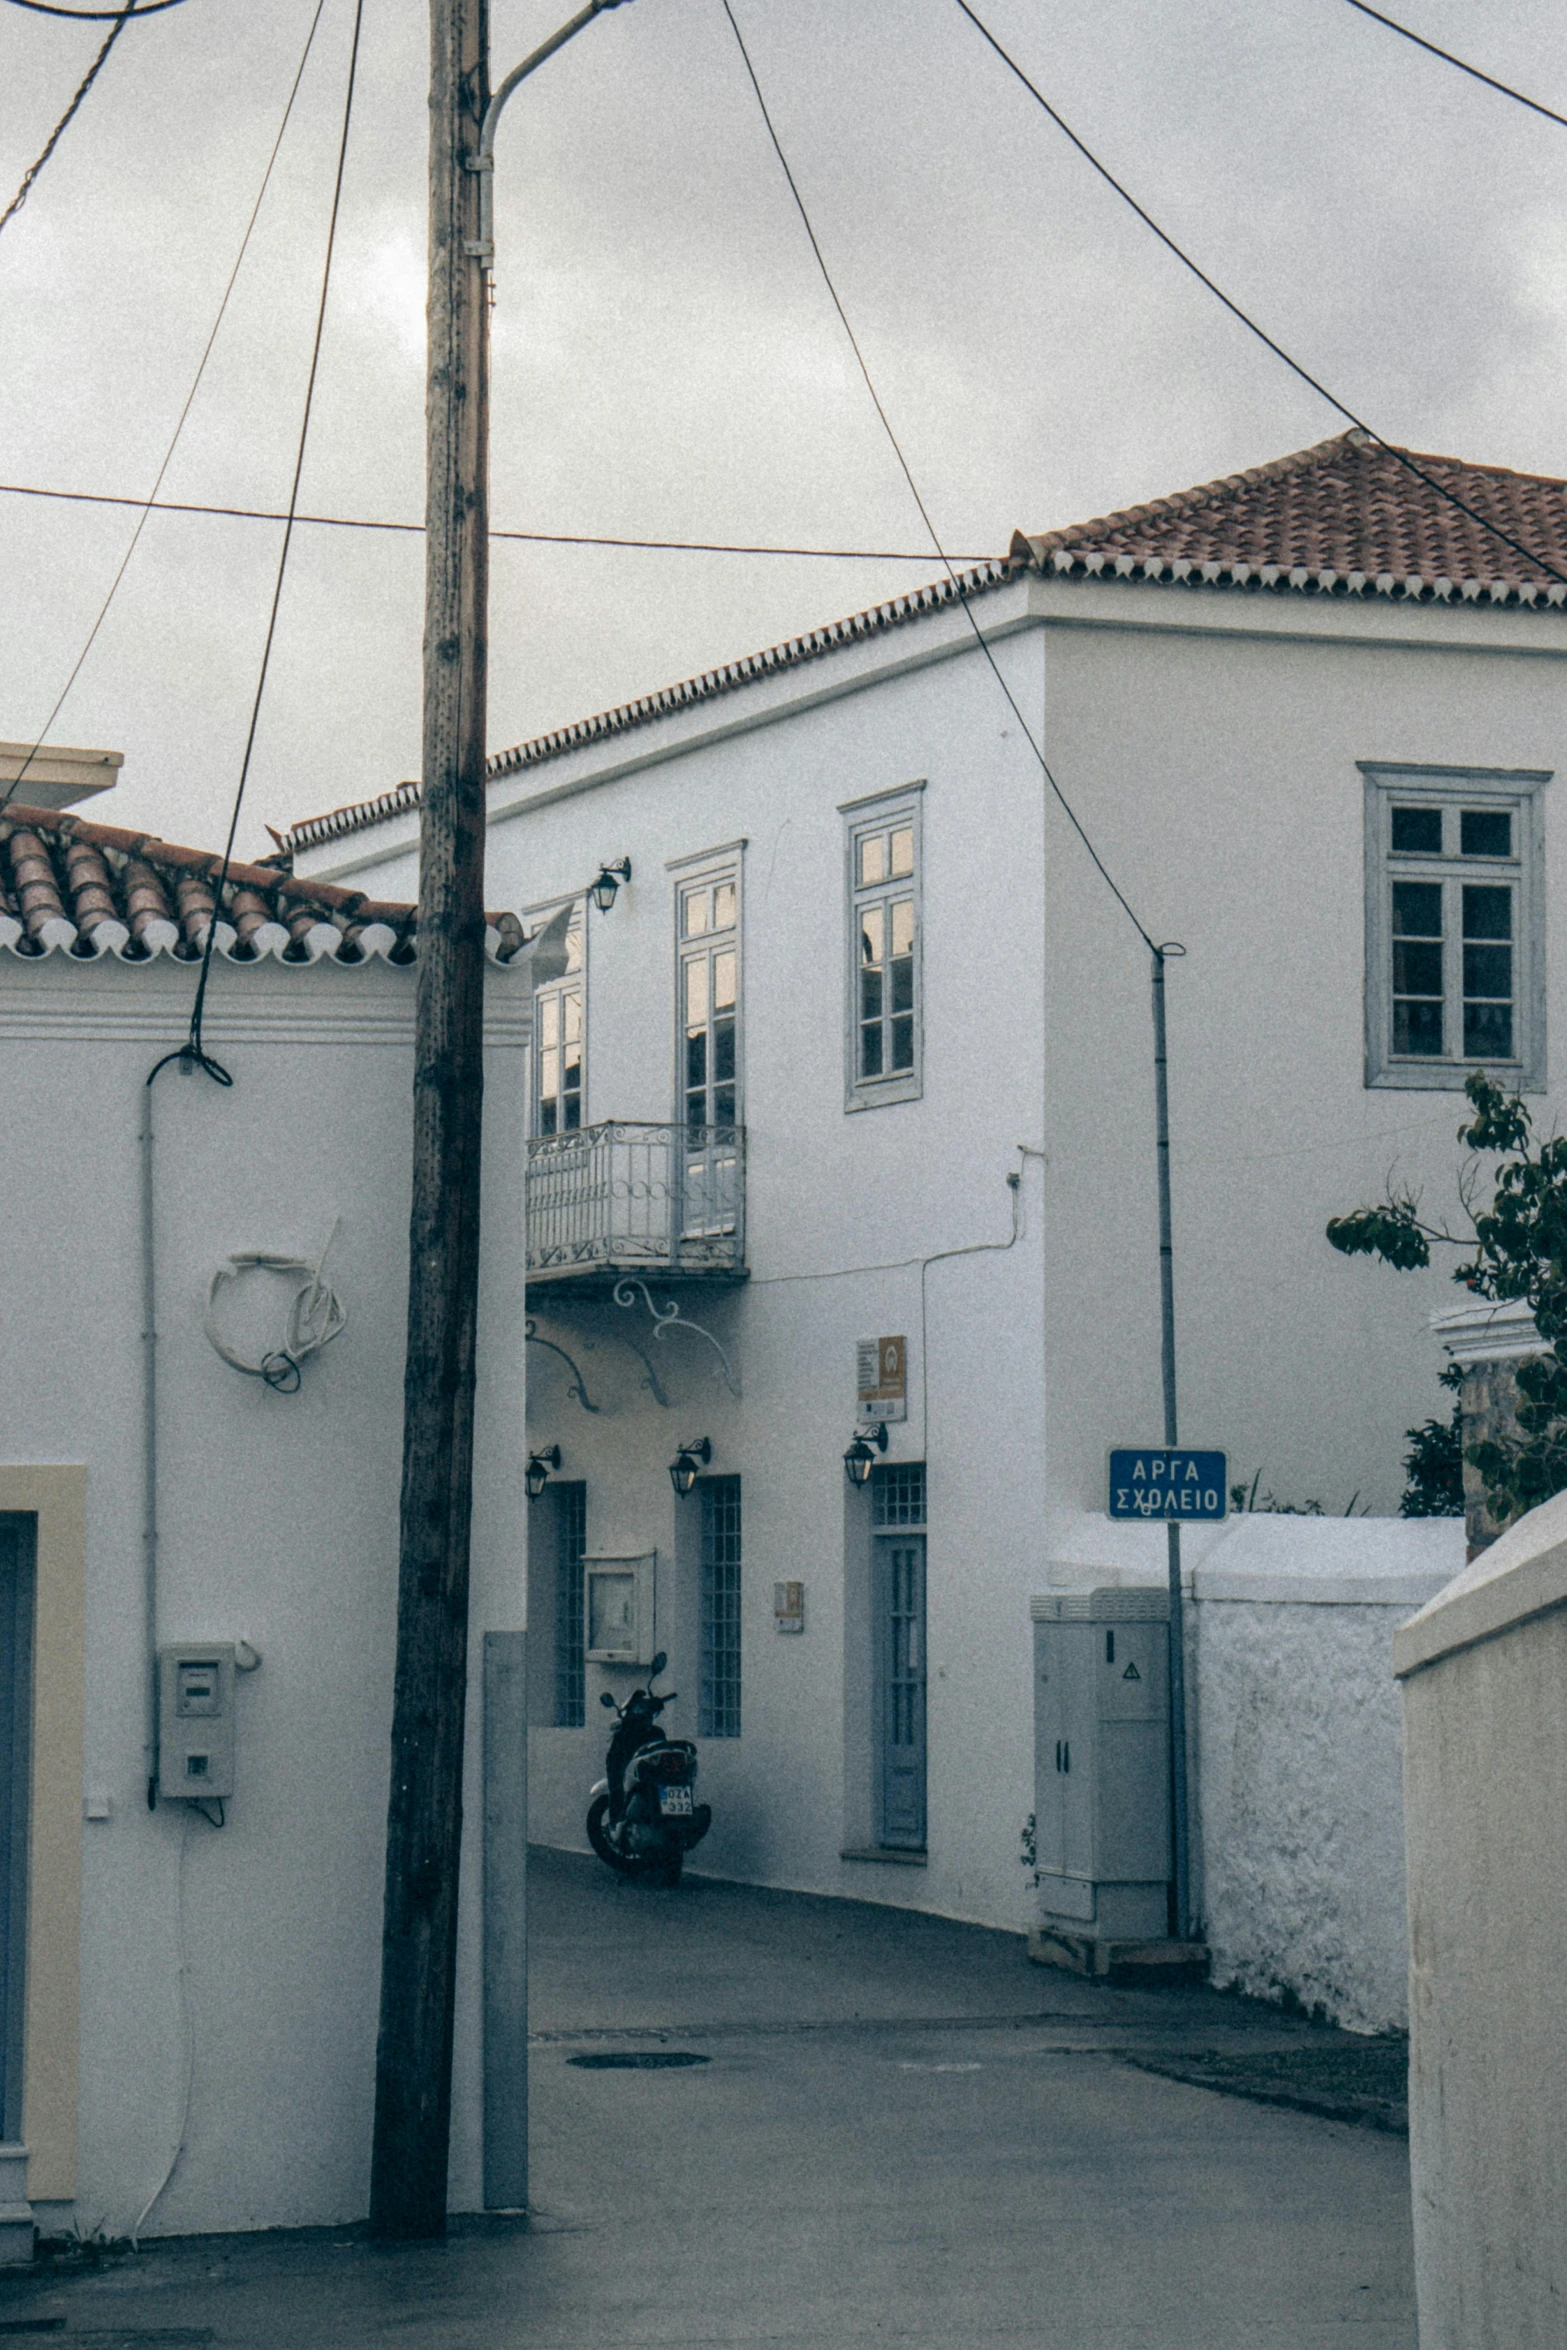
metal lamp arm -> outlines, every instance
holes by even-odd
[[[479,238],[466,241],[465,250],[481,262],[487,276],[493,275],[494,249],[494,144],[502,112],[512,94],[532,73],[598,15],[623,4],[626,0],[586,0],[584,7],[509,73],[493,93],[482,122],[478,152],[467,159],[467,169],[481,175]]]

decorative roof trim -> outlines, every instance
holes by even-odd
[[[219,854],[167,843],[156,835],[98,824],[68,812],[10,805],[0,812],[0,948],[31,959],[57,952],[85,960],[108,954],[136,964],[167,954],[188,962],[200,958],[216,923],[215,951],[240,964],[273,957],[293,965],[327,959],[350,965],[374,958],[405,964],[416,954],[417,909],[413,904],[373,900],[359,891],[297,877],[280,865],[225,864]],[[510,912],[487,916],[486,947],[491,959],[509,961],[525,944],[521,922]]]
[[[1356,429],[1267,464],[1058,531],[1013,536],[1006,556],[525,743],[487,760],[486,777],[497,779],[586,748],[1011,583],[1031,572],[1056,581],[1098,580],[1417,604],[1567,609],[1567,584],[1549,575],[1554,564],[1567,571],[1567,485],[1553,478],[1391,448]],[[314,848],[418,809],[421,786],[409,780],[372,799],[301,821],[280,838],[286,853]],[[1546,550],[1532,579],[1529,563],[1492,534],[1492,524]],[[1340,554],[1338,563],[1240,559],[1237,543],[1259,554]],[[1398,567],[1352,568],[1347,558],[1358,552],[1370,558],[1403,553]],[[1441,492],[1444,480],[1474,509],[1466,518]],[[1423,484],[1404,459],[1432,477]]]
[[[764,678],[797,667],[1011,583],[1018,575],[1019,565],[1011,558],[970,568],[764,650],[530,740],[486,760],[487,781],[520,772],[722,696]],[[290,826],[280,839],[285,850],[292,855],[417,810],[422,798],[420,782],[409,779],[371,800],[350,804]]]

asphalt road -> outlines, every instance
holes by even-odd
[[[1246,2056],[1354,2065],[1356,2043],[1249,2003],[1199,1990],[1112,1992],[1028,1963],[1017,1938],[892,1910],[693,1880],[673,1892],[618,1885],[593,1860],[538,1853],[532,1883],[532,2219],[464,2226],[443,2247],[379,2248],[348,2231],[151,2244],[138,2258],[13,2289],[0,2321],[55,2319],[53,2340],[105,2350],[202,2341],[249,2350],[481,2350],[870,2350],[890,2345],[1013,2350],[1415,2350],[1406,2147],[1395,2134],[1229,2095],[1142,2068],[1214,2057],[1216,2077],[1244,2077]]]

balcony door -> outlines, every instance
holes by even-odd
[[[682,1239],[731,1235],[737,1227],[739,1182],[739,976],[738,877],[733,870],[684,884],[680,890],[679,989],[681,1121],[683,1132],[679,1228]]]

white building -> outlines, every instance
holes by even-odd
[[[233,1085],[179,1067],[220,859],[62,813],[55,803],[0,812],[0,1181],[9,1232],[0,1267],[6,1374],[0,1457],[0,2213],[0,2259],[28,2249],[29,2229],[165,2233],[351,2221],[366,2209],[374,2079],[397,1579],[415,962],[413,911],[241,865],[224,888],[203,1040]],[[481,1337],[473,1562],[468,1831],[463,1884],[451,2194],[459,2210],[485,2201],[478,1786],[485,1635],[521,1626],[525,1500],[513,1430],[523,1414],[522,1101],[533,980],[515,921],[501,921],[488,980],[486,1215],[492,1268]],[[161,1723],[151,1716],[154,1654],[167,1656]],[[300,1260],[293,1272],[235,1262],[256,1250]]]
[[[1548,815],[1567,719],[1567,488],[1492,469],[1422,458],[1423,472],[1543,559],[1529,559],[1355,433],[1251,473],[1068,531],[1014,541],[1009,559],[889,604],[494,757],[490,785],[490,894],[543,916],[579,905],[574,968],[542,994],[530,1091],[529,1444],[562,1457],[530,1520],[534,1833],[573,1846],[603,1746],[597,1695],[629,1675],[583,1661],[581,1555],[656,1559],[656,1621],[716,1815],[702,1864],[736,1875],[1024,1925],[1032,1897],[1019,1843],[1033,1805],[1029,1595],[1099,1568],[1083,1517],[1105,1507],[1106,1448],[1161,1434],[1149,954],[1042,774],[1030,735],[1142,927],[1185,948],[1168,981],[1181,1428],[1286,1501],[1397,1512],[1406,1429],[1439,1407],[1428,1318],[1445,1289],[1333,1256],[1323,1226],[1398,1178],[1450,1199],[1464,1073],[1478,1060],[1534,1096],[1547,1088],[1549,973],[1563,970],[1567,835]],[[294,826],[295,870],[399,894],[414,889],[417,786]],[[1424,1543],[1405,1609],[1459,1564],[1460,1530],[1399,1528],[1401,1572]],[[841,1460],[857,1425],[887,1427],[868,1489],[850,1487]],[[890,1339],[891,1394],[861,1400],[863,1342]],[[709,1440],[692,1498],[677,1499],[666,1469],[689,1439]],[[585,902],[599,870],[631,861],[605,912]]]

